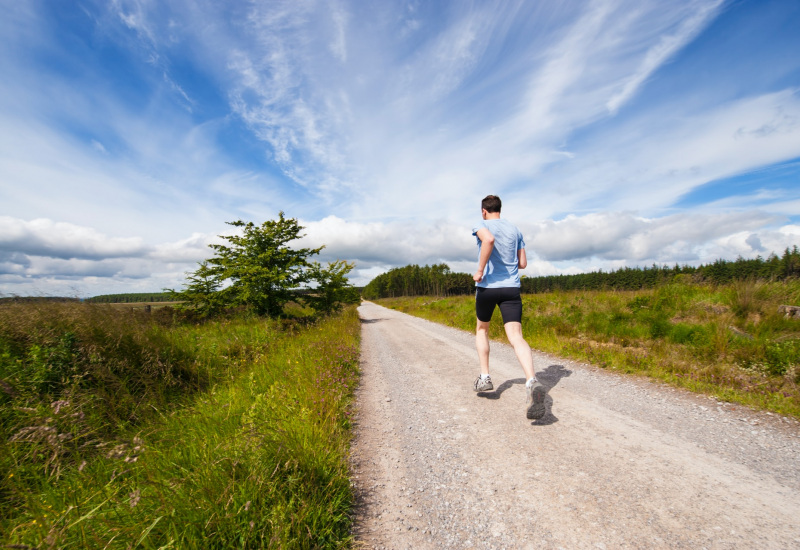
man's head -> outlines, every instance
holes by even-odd
[[[483,199],[481,203],[481,207],[489,213],[500,213],[502,204],[500,198],[494,195],[488,195]]]

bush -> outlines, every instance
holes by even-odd
[[[793,368],[800,368],[800,339],[792,339],[794,340],[777,341],[771,342],[766,345],[765,354],[765,369],[767,373],[774,375],[783,375]]]
[[[703,347],[707,345],[709,340],[709,335],[707,330],[704,326],[679,322],[672,327],[668,334],[668,338],[671,342],[696,347]]]

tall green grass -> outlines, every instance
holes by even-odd
[[[357,378],[359,324],[355,308],[311,324],[240,317],[190,326],[87,304],[71,304],[65,309],[39,303],[35,308],[0,309],[0,327],[3,439],[0,443],[0,540],[3,544],[43,548],[308,548],[339,547],[349,545],[351,494],[346,467],[351,399]]]
[[[598,366],[624,372],[641,374],[723,399],[800,417],[800,321],[786,318],[777,310],[780,304],[800,304],[800,281],[776,282],[749,280],[722,286],[705,286],[676,282],[650,290],[634,291],[576,291],[523,295],[524,312],[523,331],[530,344],[537,349],[593,363]],[[381,299],[381,304],[471,332],[475,327],[473,297],[430,298],[432,297]],[[505,339],[499,313],[494,316],[490,330],[491,338]]]

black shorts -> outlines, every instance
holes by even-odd
[[[490,288],[477,287],[475,304],[477,319],[483,322],[488,322],[491,320],[495,306],[499,306],[504,324],[510,322],[521,322],[522,318],[522,303],[519,287]]]

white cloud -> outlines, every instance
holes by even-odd
[[[147,11],[152,5],[148,2],[142,2],[135,0],[113,0],[112,6],[120,20],[129,28],[137,33],[137,34],[151,44],[155,42],[155,37],[153,32],[147,22]]]
[[[233,167],[216,146],[216,133],[225,122],[213,121],[195,126],[182,115],[146,118],[102,97],[90,106],[87,98],[74,96],[75,91],[63,93],[67,106],[57,109],[58,101],[32,93],[12,111],[0,110],[0,171],[0,204],[14,206],[0,209],[0,213],[22,218],[45,218],[100,228],[107,234],[122,234],[132,231],[147,241],[156,242],[168,234],[178,236],[185,234],[186,229],[214,231],[236,215],[228,213],[241,205],[261,216],[272,216],[279,210],[268,202],[276,198],[292,197],[291,193],[280,190],[275,179],[264,173],[252,174]],[[81,140],[46,121],[52,117],[58,118],[68,111],[71,117],[101,121],[95,131],[109,137],[103,145],[93,138]],[[0,94],[7,84],[0,82]]]
[[[105,147],[99,142],[93,139],[92,141],[91,139],[91,144],[95,149],[101,153],[107,153],[107,151]]]
[[[759,188],[752,192],[739,194],[708,202],[702,207],[708,212],[721,212],[740,211],[755,207],[762,211],[770,213],[776,216],[787,217],[800,216],[800,190],[780,189],[767,189]]]
[[[624,260],[633,265],[640,263],[708,260],[708,256],[701,251],[710,243],[721,243],[745,230],[748,235],[775,224],[782,220],[766,213],[752,212],[706,215],[694,213],[682,213],[659,218],[646,218],[625,212],[608,212],[577,216],[571,215],[560,221],[548,220],[531,226],[531,236],[527,240],[528,249],[544,259],[554,261],[573,260],[590,257],[608,260]]]
[[[580,161],[594,150],[564,150],[564,145],[576,131],[609,117],[609,102],[613,102],[615,113],[639,90],[648,77],[685,45],[719,12],[720,2],[716,1],[676,3],[665,9],[663,3],[593,2],[568,15],[557,14],[560,26],[546,29],[515,23],[534,20],[531,13],[470,14],[452,24],[440,37],[460,36],[447,41],[453,51],[436,48],[438,40],[419,49],[419,56],[404,64],[398,76],[390,78],[391,87],[376,87],[373,92],[381,103],[368,100],[358,103],[353,115],[353,135],[360,136],[350,150],[361,170],[356,187],[360,197],[347,216],[357,219],[388,217],[400,212],[434,219],[445,204],[450,216],[462,217],[471,211],[474,200],[490,192],[512,196],[523,181],[526,194],[553,200],[538,200],[530,214],[542,217],[575,209],[584,195],[605,194],[611,179],[596,178],[594,168]],[[508,28],[527,36],[529,45],[510,60],[496,54],[500,44],[514,34]],[[550,180],[544,172],[550,165],[563,165],[567,174],[557,173],[578,186],[574,193],[563,182]],[[628,156],[607,168],[613,177],[626,170],[634,157]],[[443,77],[453,84],[441,88],[437,83]],[[453,72],[441,59],[447,59],[458,69]],[[603,159],[617,160],[613,150]],[[484,66],[494,61],[490,72]]]
[[[338,259],[351,260],[358,260],[359,264],[406,265],[412,263],[431,264],[449,260],[457,260],[475,251],[475,242],[468,229],[442,220],[423,225],[404,221],[388,223],[371,223],[349,222],[335,216],[329,216],[317,222],[303,222],[305,236],[300,242],[302,246],[316,247],[326,245],[320,256],[320,260],[329,261]]]
[[[330,45],[331,53],[342,63],[346,63],[347,59],[347,35],[348,15],[342,6],[333,5],[332,8],[331,18],[334,24],[333,35]]]
[[[725,258],[765,256],[772,252],[778,253],[800,243],[800,226],[791,224],[778,225],[780,219],[762,212],[749,212],[707,215],[695,213],[677,214],[660,218],[648,218],[627,212],[609,212],[567,217],[562,220],[520,224],[526,238],[529,266],[523,273],[528,276],[559,274],[639,265],[685,263],[695,265]],[[0,294],[37,294],[38,288],[68,289],[69,295],[158,290],[162,288],[180,288],[185,280],[185,273],[213,254],[207,244],[221,241],[218,236],[196,233],[187,238],[143,248],[133,241],[106,237],[88,228],[53,222],[27,222],[2,218],[4,242],[0,256]],[[291,245],[307,247],[327,246],[316,260],[324,262],[342,259],[357,263],[350,280],[357,285],[364,285],[376,275],[394,267],[412,264],[446,263],[453,271],[470,273],[476,259],[477,249],[469,225],[439,221],[424,225],[408,221],[361,223],[330,216],[319,221],[303,222],[306,236]],[[86,243],[76,251],[74,242],[82,237]]]
[[[110,238],[91,228],[45,219],[38,219],[27,221],[0,215],[0,250],[2,250],[34,256],[44,256],[53,258],[70,259],[78,258],[95,260],[105,258],[132,257],[142,257],[148,252],[141,238]]]
[[[628,212],[606,212],[577,216],[571,215],[562,220],[519,224],[525,236],[530,266],[525,272],[528,276],[571,272],[567,262],[607,269],[656,263],[709,263],[719,258],[754,257],[758,254],[778,253],[800,242],[800,229],[794,225],[779,225],[784,218],[756,211],[719,214],[681,213],[658,218],[648,218]],[[477,249],[469,225],[441,221],[423,225],[402,221],[387,223],[368,223],[350,222],[331,216],[318,222],[305,222],[307,237],[301,242],[303,246],[327,245],[321,256],[323,260],[345,259],[357,262],[358,267],[367,273],[415,263],[420,264],[446,263],[455,271],[469,272],[477,257]]]
[[[195,263],[200,262],[213,256],[213,250],[209,248],[210,244],[220,244],[224,241],[217,236],[200,233],[194,233],[188,238],[174,242],[159,244],[155,246],[149,257],[155,260],[171,263]]]
[[[154,246],[145,245],[139,237],[127,238],[109,237],[89,227],[43,219],[27,221],[0,215],[0,294],[39,294],[43,288],[61,289],[69,295],[93,295],[86,289],[97,288],[100,293],[109,293],[114,286],[116,292],[150,291],[157,291],[164,287],[179,288],[185,280],[185,273],[194,269],[196,263],[213,255],[207,244],[221,242],[218,236],[197,233],[178,241],[158,244]]]

